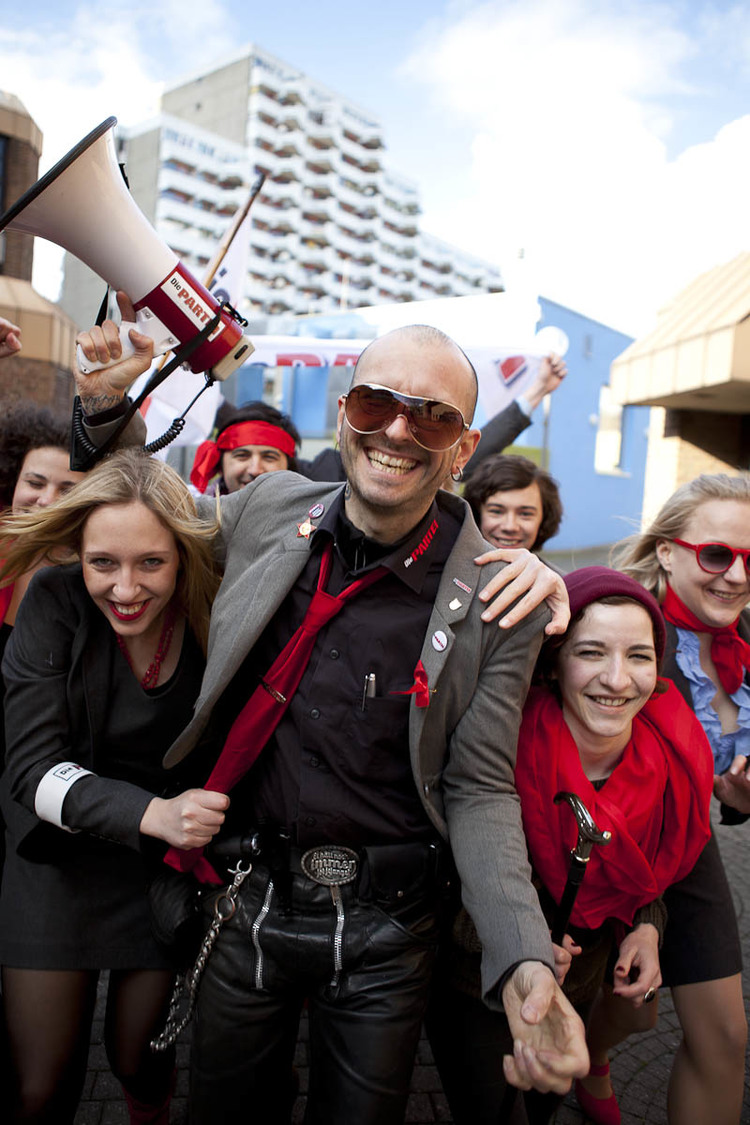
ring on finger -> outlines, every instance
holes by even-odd
[[[654,987],[650,987],[644,995],[644,1003],[651,1003],[655,999],[656,995],[656,990]]]

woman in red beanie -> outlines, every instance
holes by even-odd
[[[747,769],[750,746],[750,621],[745,607],[750,599],[750,476],[703,475],[680,487],[665,504],[647,530],[622,544],[615,552],[615,564],[656,596],[667,621],[667,647],[663,669],[694,711],[708,737],[714,756],[714,792],[722,803],[722,823],[739,824],[750,812],[750,780]],[[712,837],[689,875],[665,894],[668,918],[661,958],[664,983],[670,986],[683,1034],[668,1086],[668,1118],[672,1125],[736,1125],[742,1113],[747,1029],[742,993],[740,944],[734,907],[716,842]],[[604,997],[593,1013],[589,1028],[589,1046],[595,1061],[632,1030],[627,1011],[612,997]],[[600,1097],[608,1092],[601,1079],[584,1080]]]
[[[564,889],[578,826],[568,805],[553,800],[559,791],[577,793],[601,829],[613,834],[608,846],[595,848],[571,915],[566,948],[575,954],[564,988],[583,1013],[596,996],[612,954],[616,994],[638,1007],[652,999],[661,981],[658,947],[663,915],[658,901],[667,888],[689,872],[710,836],[708,811],[712,779],[711,753],[701,727],[672,684],[657,683],[657,664],[665,649],[665,626],[655,599],[633,580],[605,567],[588,567],[566,576],[572,618],[566,634],[546,641],[538,661],[536,682],[529,693],[519,736],[516,779],[530,854],[545,911],[552,925]],[[524,1120],[519,1106],[509,1112],[507,1092],[502,1092],[492,1071],[500,1057],[496,1047],[497,1013],[483,1013],[476,1001],[462,1000],[449,986],[436,994],[430,1026],[432,1041],[455,1121],[474,1125]],[[620,1120],[615,1098],[595,1099],[578,1083],[577,1095],[587,1113],[610,1124]],[[527,1107],[534,1120],[545,1119],[554,1107],[535,1098]],[[559,950],[559,966],[570,960]]]

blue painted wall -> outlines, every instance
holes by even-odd
[[[591,419],[598,416],[600,387],[608,383],[611,362],[632,342],[632,338],[551,301],[540,298],[542,317],[538,326],[554,325],[564,330],[571,342],[565,359],[570,372],[564,383],[552,397],[548,432],[549,470],[559,483],[565,512],[560,532],[544,548],[554,551],[584,549],[613,543],[634,531],[640,520],[644,486],[649,408],[628,406],[623,409],[621,459],[618,473],[597,473],[594,466],[597,426]],[[519,443],[541,447],[543,443],[542,410],[540,406],[535,412],[532,426],[520,436]]]

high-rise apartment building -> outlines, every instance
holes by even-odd
[[[230,59],[165,91],[159,118],[117,133],[134,197],[159,232],[197,277],[201,277],[236,209],[243,204],[259,171],[266,174],[264,186],[252,209],[252,233],[242,313],[253,318],[277,314],[316,313],[379,303],[503,291],[499,268],[419,231],[420,199],[418,185],[388,168],[383,127],[377,119],[339,94],[252,44]],[[71,264],[71,279],[78,295],[86,290],[82,270]],[[63,302],[72,313],[71,288],[66,281]]]
[[[228,61],[163,93],[161,122],[124,132],[124,148],[136,198],[144,206],[146,181],[158,186],[144,208],[167,239],[196,271],[214,255],[216,238],[246,194],[257,171],[266,173],[263,189],[253,208],[251,253],[245,294],[253,314],[327,312],[331,309],[440,296],[459,296],[504,290],[498,268],[418,231],[419,193],[416,185],[387,166],[385,137],[379,120],[334,91],[257,47],[252,45]]]

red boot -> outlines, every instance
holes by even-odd
[[[583,1112],[597,1125],[620,1125],[621,1117],[619,1106],[614,1092],[606,1098],[599,1098],[587,1091],[580,1080],[575,1081],[575,1096]],[[609,1074],[609,1062],[602,1065],[591,1064],[589,1074],[593,1076],[604,1076]]]

